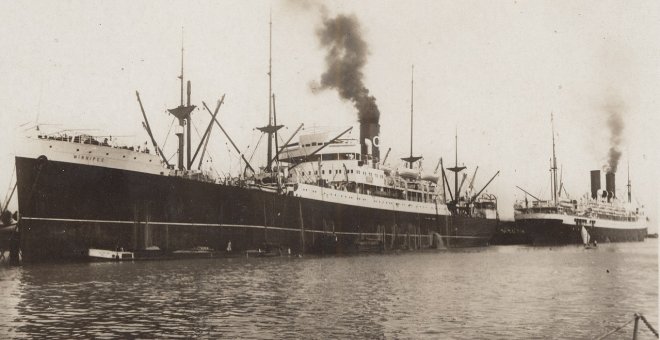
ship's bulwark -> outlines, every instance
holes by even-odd
[[[17,157],[16,161],[21,225],[21,246],[24,260],[33,261],[84,256],[89,248],[137,250],[157,247],[164,252],[205,247],[218,251],[226,251],[231,241],[231,252],[236,254],[249,250],[280,249],[294,253],[355,252],[366,248],[382,250],[482,246],[487,245],[495,230],[497,221],[471,217],[413,214],[331,203],[245,188],[203,182],[165,175],[155,175],[103,167]]]

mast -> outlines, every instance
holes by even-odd
[[[181,72],[179,77],[181,89],[180,105],[176,108],[167,110],[179,120],[179,126],[175,133],[178,139],[178,158],[177,167],[179,170],[190,169],[190,144],[191,126],[190,115],[195,108],[195,106],[190,104],[191,87],[189,81],[187,89],[188,98],[187,105],[184,107],[184,58],[183,35],[183,26],[182,29],[181,63]],[[187,163],[184,164],[184,142],[184,125],[187,125],[187,134],[188,154]]]
[[[268,98],[269,106],[269,115],[268,126],[271,126],[273,121],[272,114],[272,101],[273,97],[272,90],[272,10],[269,14],[269,63],[268,67],[269,87],[269,94]],[[272,133],[268,133],[268,141],[267,164],[267,171],[270,171],[271,167],[272,149]]]
[[[268,125],[263,127],[258,127],[257,129],[264,133],[268,133],[267,152],[267,160],[265,170],[266,172],[270,172],[273,159],[272,155],[273,141],[274,136],[276,139],[276,134],[279,129],[283,127],[282,125],[273,125],[273,106],[274,97],[272,93],[272,14],[271,12],[269,23],[269,64],[268,69],[269,85],[268,104],[269,102]]]
[[[186,120],[186,167],[189,171],[191,168],[191,124],[190,115],[188,115],[185,120]],[[180,105],[183,106],[184,96],[183,92],[184,90],[184,30],[182,26],[182,33],[181,42],[182,40],[181,49],[181,69],[180,78],[181,96]],[[187,87],[187,106],[190,106],[190,95],[191,93],[190,82],[188,82]]]
[[[456,128],[455,135],[455,165],[456,169],[458,167],[457,160],[457,146],[458,142],[457,135],[457,130]],[[456,171],[455,174],[455,191],[457,198],[460,196],[458,190],[458,171]]]
[[[413,153],[413,125],[414,103],[414,65],[412,65],[411,70],[411,105],[410,112],[411,110],[410,119],[410,157],[412,157]],[[412,164],[411,162],[410,167],[412,170]]]
[[[628,178],[627,183],[628,193],[627,191],[628,203],[631,203],[631,187],[630,174],[630,170],[629,161],[628,159],[627,173],[628,171],[627,178]]]
[[[453,172],[454,172],[455,182],[454,190],[455,196],[455,201],[457,202],[460,196],[460,194],[458,191],[458,174],[463,170],[467,168],[464,166],[459,167],[457,161],[458,157],[457,156],[457,147],[458,143],[457,130],[456,128],[455,137],[455,165],[453,168],[449,168],[447,169]]]
[[[184,100],[184,29],[182,26],[181,41],[181,69],[179,78],[180,80],[180,106],[183,106]]]
[[[414,102],[414,65],[412,65],[411,72],[411,98],[410,121],[410,153],[409,157],[402,158],[403,161],[407,162],[410,169],[414,168],[413,167],[413,163],[421,159],[421,156],[413,156],[413,124]]]
[[[276,107],[275,98],[275,94],[272,94],[273,123],[276,127],[277,123]],[[276,154],[278,153],[279,147],[278,141],[277,130],[274,133],[274,144]],[[268,158],[272,161],[271,162],[275,161],[277,166],[279,164],[279,160],[275,156],[273,160],[273,158]]]
[[[553,113],[551,113],[551,119],[552,141],[552,149],[553,155],[552,153],[551,175],[552,173],[551,181],[551,185],[553,193],[553,202],[556,207],[557,203],[557,166],[555,150],[555,143],[554,126],[554,122]]]

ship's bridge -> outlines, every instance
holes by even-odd
[[[360,146],[356,139],[340,139],[332,140],[326,132],[319,132],[300,136],[297,143],[292,143],[285,147],[278,157],[280,161],[298,165],[293,169],[291,174],[295,177],[294,182],[313,183],[324,182],[332,185],[336,183],[363,182],[367,180],[368,174],[367,170],[378,171],[377,169],[360,169],[359,163],[361,159]],[[379,177],[373,175],[369,178]]]
[[[279,160],[295,165],[288,174],[290,184],[299,183],[311,184],[340,189],[346,191],[415,201],[428,202],[435,200],[435,184],[421,180],[418,173],[412,178],[404,178],[391,168],[382,167],[377,163],[372,163],[369,157],[364,157],[361,153],[361,146],[357,139],[340,139],[332,140],[328,134],[324,132],[299,136],[299,142],[290,144],[280,153]]]
[[[291,143],[285,147],[278,157],[280,161],[295,164],[305,162],[317,162],[319,158],[323,161],[338,160],[360,160],[360,145],[356,139],[338,139],[331,142],[326,132],[304,135],[300,135],[298,143]]]

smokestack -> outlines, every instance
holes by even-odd
[[[616,198],[615,187],[615,173],[612,171],[606,173],[606,190],[608,193],[608,199],[610,195],[611,197]]]
[[[365,143],[365,139],[371,140],[372,150],[372,155],[374,159],[379,159],[379,148],[374,141],[375,137],[379,136],[379,132],[380,126],[378,123],[370,122],[360,122],[360,141],[362,154],[365,155],[368,153],[367,143]]]
[[[600,190],[601,186],[601,179],[600,170],[592,170],[591,173],[591,195],[592,199],[596,199],[598,196],[598,190]]]

